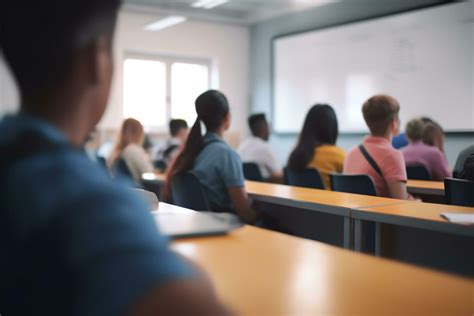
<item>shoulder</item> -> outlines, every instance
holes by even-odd
[[[144,149],[140,146],[136,144],[130,144],[124,149],[123,154],[137,155],[136,154],[140,155],[146,153]]]

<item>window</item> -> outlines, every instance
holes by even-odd
[[[189,125],[193,124],[196,118],[194,101],[200,94],[209,89],[210,83],[210,69],[209,62],[164,58],[137,57],[139,58],[126,58],[124,62],[123,83],[123,114],[124,118],[132,117],[138,119],[149,130],[165,131],[169,120],[173,118],[185,119]]]

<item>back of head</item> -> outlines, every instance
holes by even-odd
[[[297,145],[291,154],[288,163],[288,167],[294,170],[300,170],[306,168],[314,154],[314,150],[319,146],[327,144],[328,145],[335,145],[338,135],[338,123],[336,114],[333,108],[327,104],[317,104],[310,109],[306,117]]]
[[[435,124],[431,123],[425,123],[422,132],[422,139],[423,143],[424,143],[431,146],[436,146],[437,144],[443,136],[443,133],[439,126]]]
[[[188,129],[188,125],[186,121],[182,119],[171,119],[169,123],[169,130],[172,137],[176,137],[181,129]]]
[[[37,1],[28,0],[19,2],[11,2],[2,5],[0,12],[0,46],[18,84],[22,97],[41,97],[58,90],[58,86],[72,76],[71,72],[81,51],[86,50],[99,36],[108,35],[111,42],[120,1],[116,0],[107,0],[99,1],[95,0],[69,1],[47,0]]]
[[[420,119],[411,119],[407,124],[405,130],[406,134],[408,138],[411,142],[416,142],[421,140],[422,139],[422,135],[424,124]]]
[[[209,90],[200,95],[196,100],[195,103],[196,112],[198,116],[198,120],[202,120],[208,132],[214,132],[218,130],[229,113],[230,109],[227,99],[224,94],[216,90]]]
[[[263,136],[261,135],[265,132],[264,130],[268,125],[265,114],[263,113],[257,113],[259,114],[254,114],[248,117],[248,124],[253,136],[259,137]]]
[[[471,155],[467,157],[464,163],[463,168],[459,175],[459,178],[471,181],[474,181],[474,154],[471,154]]]
[[[393,119],[397,117],[400,109],[400,105],[396,99],[390,96],[386,95],[377,95],[370,98],[363,104],[362,109],[364,119],[370,131],[373,136],[384,136],[387,132]]]
[[[207,132],[214,132],[218,131],[230,113],[230,108],[227,99],[224,94],[216,90],[209,90],[200,95],[196,100],[195,103],[197,118],[190,132],[183,150],[182,150],[169,170],[170,177],[190,170],[193,166],[195,160],[204,147],[204,142],[201,127],[201,122],[205,125]]]

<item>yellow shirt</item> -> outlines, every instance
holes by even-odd
[[[336,146],[332,145],[323,145],[316,148],[312,160],[307,167],[311,168],[318,169],[321,175],[324,184],[326,189],[330,190],[330,182],[329,173],[342,173],[345,158],[345,154],[344,150]]]

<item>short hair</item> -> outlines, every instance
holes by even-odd
[[[171,136],[175,137],[176,136],[177,136],[180,130],[183,129],[188,129],[188,125],[186,121],[182,119],[171,119],[169,123],[169,129]]]
[[[86,49],[98,36],[107,35],[112,39],[117,15],[120,4],[120,0],[72,0],[68,1],[48,0],[26,0],[19,3],[14,2],[3,5],[0,11],[0,45],[4,56],[13,73],[22,95],[40,94],[46,91],[54,90],[55,86],[68,78],[81,50]]]
[[[258,136],[259,133],[263,123],[267,123],[265,114],[263,113],[257,113],[259,114],[254,114],[248,117],[248,124],[251,131],[254,136]]]
[[[405,131],[408,138],[412,141],[420,141],[422,138],[422,136],[424,125],[423,121],[419,119],[411,119],[406,125]]]
[[[386,95],[377,95],[370,98],[363,104],[362,109],[364,119],[372,135],[376,136],[380,136],[384,135],[387,131],[393,118],[397,117],[400,109],[400,105],[396,99],[390,96]]]

